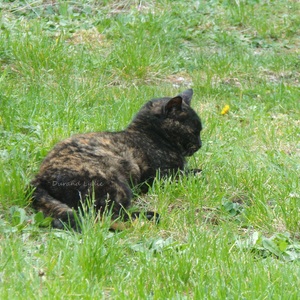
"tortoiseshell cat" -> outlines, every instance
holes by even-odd
[[[73,210],[78,210],[86,199],[93,199],[94,208],[103,212],[106,207],[111,210],[113,219],[118,218],[123,210],[129,207],[133,196],[132,188],[140,184],[142,192],[147,192],[147,186],[154,178],[158,169],[162,176],[174,173],[180,170],[184,170],[185,157],[193,154],[201,147],[200,132],[202,128],[200,119],[196,113],[190,106],[193,90],[189,89],[173,98],[167,97],[151,100],[144,105],[130,124],[124,131],[116,132],[96,132],[76,135],[60,142],[52,149],[43,162],[37,175],[31,184],[34,188],[32,205],[36,210],[41,211],[47,216],[53,217],[52,226],[58,228],[64,228],[64,222],[74,229],[78,229]],[[146,216],[149,220],[156,215],[152,212],[146,212]]]

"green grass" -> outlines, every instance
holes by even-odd
[[[0,206],[0,299],[295,299],[299,299],[300,237],[299,231],[300,189],[300,84],[299,80],[300,6],[299,1],[216,1],[124,1],[2,1],[0,5]],[[119,130],[125,127],[143,104],[154,97],[175,95],[189,87],[194,89],[193,106],[203,120],[203,148],[189,160],[189,167],[204,169],[199,177],[180,177],[176,183],[166,180],[157,180],[148,194],[137,198],[133,205],[160,212],[162,219],[158,226],[140,221],[120,233],[109,233],[109,220],[95,224],[92,218],[85,218],[82,234],[54,230],[47,227],[49,221],[31,210],[24,192],[46,154],[56,142],[75,133],[102,130]],[[219,114],[226,103],[231,106],[228,114]]]

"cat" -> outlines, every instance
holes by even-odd
[[[143,106],[126,129],[118,132],[95,132],[75,135],[58,143],[46,157],[42,163],[39,172],[31,182],[33,188],[32,205],[35,210],[40,211],[45,215],[53,218],[52,227],[63,229],[66,225],[78,231],[78,221],[73,212],[78,210],[87,199],[93,199],[94,210],[102,212],[108,209],[112,215],[112,220],[119,219],[121,214],[126,219],[126,211],[130,206],[133,195],[132,189],[138,186],[140,192],[145,193],[159,171],[162,176],[185,170],[185,158],[192,155],[201,148],[200,134],[202,127],[200,118],[190,106],[193,93],[191,88],[176,96],[152,99]],[[159,219],[159,215],[153,212],[145,212],[146,219]],[[131,216],[134,217],[140,216],[138,211]]]

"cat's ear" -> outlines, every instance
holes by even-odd
[[[193,93],[193,89],[188,89],[185,91],[178,95],[181,96],[183,100],[186,104],[190,106],[191,101],[192,99]]]
[[[164,112],[167,113],[173,111],[173,110],[180,111],[182,110],[182,103],[183,99],[181,95],[179,95],[175,97],[170,99],[164,107]]]
[[[182,106],[183,102],[188,105],[190,106],[191,100],[193,95],[193,91],[192,89],[188,89],[177,96],[173,98],[170,99],[164,107],[164,112],[168,113],[169,112],[173,110],[180,111],[182,111]]]

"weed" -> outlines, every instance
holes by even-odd
[[[299,128],[299,21],[299,1],[168,1],[87,0],[77,1],[1,1],[0,7],[0,299],[64,298],[110,299],[299,299],[299,173],[300,167]],[[177,94],[182,87],[195,89],[194,107],[203,120],[203,148],[187,162],[189,167],[202,169],[202,174],[195,177],[179,176],[177,181],[157,178],[147,195],[136,197],[135,206],[160,212],[162,222],[157,226],[139,219],[122,232],[110,233],[110,216],[97,223],[92,215],[84,216],[81,234],[49,228],[51,219],[29,209],[29,198],[25,196],[26,187],[36,172],[42,160],[55,143],[75,133],[102,130],[114,131],[124,128],[143,104],[152,97]]]

